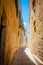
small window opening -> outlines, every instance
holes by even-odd
[[[43,41],[43,38],[42,39]]]
[[[32,5],[33,5],[33,9],[35,5],[35,0],[33,0]]]
[[[37,21],[34,21],[33,26],[35,26],[36,22]]]
[[[36,10],[34,8],[34,14]]]
[[[36,33],[36,27],[35,25],[34,30]]]
[[[34,28],[35,33],[36,31],[36,25],[35,27],[36,22],[35,20],[33,24]]]

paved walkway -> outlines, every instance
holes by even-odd
[[[17,53],[15,57],[15,61],[14,59],[12,65],[35,65],[28,57],[26,54],[23,49],[18,52]]]

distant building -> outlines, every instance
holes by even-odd
[[[23,22],[22,14],[22,10],[21,5],[19,0],[18,3],[18,15],[19,19],[18,23],[19,31],[18,29],[19,39],[19,49],[24,48],[26,45],[26,39],[25,28]]]

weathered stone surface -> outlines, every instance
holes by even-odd
[[[29,46],[31,50],[31,52],[35,55],[43,62],[43,0],[35,0],[36,5],[35,3],[34,6],[34,8],[32,8],[32,4],[33,5],[31,0],[30,5],[31,5],[30,8],[31,8],[30,15],[30,42]],[[36,14],[36,16],[32,15],[35,14]],[[34,11],[35,9],[35,13]],[[34,22],[35,20],[35,24]],[[40,3],[40,4],[39,5],[39,3]],[[31,19],[31,17],[32,17],[32,18]],[[37,28],[34,28],[35,27]],[[38,65],[39,65],[39,64],[38,63]],[[41,65],[41,64],[40,63],[40,65]]]

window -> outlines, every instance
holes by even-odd
[[[35,26],[36,21],[34,21],[33,26]]]
[[[36,27],[35,25],[34,30],[36,33]]]
[[[33,8],[34,8],[35,2],[35,0],[32,1]]]
[[[34,14],[36,10],[34,8]]]
[[[34,8],[34,17],[36,17],[36,10]]]
[[[42,39],[43,41],[43,38]]]
[[[35,26],[36,22],[35,20],[33,24],[34,28],[35,33],[36,31],[36,24]]]

